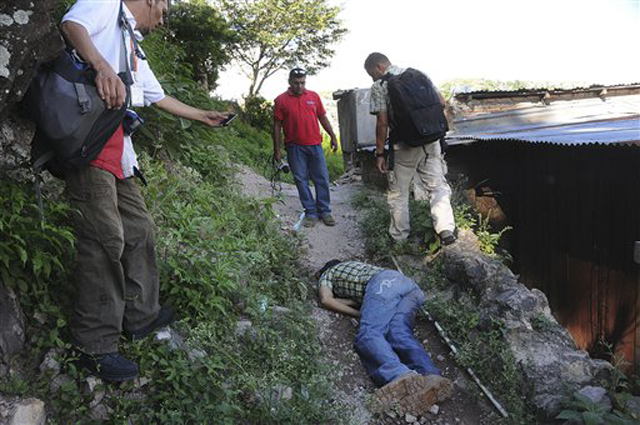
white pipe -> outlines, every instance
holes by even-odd
[[[470,367],[466,367],[465,369],[469,375],[470,375],[486,396],[504,418],[508,418],[508,413],[495,398],[492,394],[481,382],[475,373]],[[434,324],[440,335],[447,344],[456,358],[458,357],[458,351],[453,342],[449,339],[440,325],[429,313],[426,308],[422,310],[426,313],[429,320]],[[404,275],[394,255],[391,255],[392,260],[398,271]]]

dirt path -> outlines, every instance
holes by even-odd
[[[387,416],[381,419],[374,419],[367,408],[367,401],[376,389],[366,374],[352,346],[357,328],[356,320],[320,308],[314,303],[311,314],[318,325],[320,339],[325,349],[327,363],[335,367],[339,379],[336,383],[335,399],[344,402],[354,424],[401,424],[412,423],[411,418]],[[352,196],[362,187],[360,183],[351,182],[331,186],[331,205],[337,225],[331,228],[319,223],[312,228],[299,228],[306,240],[306,251],[303,257],[304,266],[311,274],[331,259],[353,259],[366,260],[363,239],[359,231],[358,216],[351,203]],[[482,400],[478,401],[472,392],[478,392],[475,386],[450,358],[449,349],[440,339],[433,325],[423,317],[418,317],[416,324],[416,336],[421,340],[444,375],[455,382],[454,396],[437,407],[438,412],[428,414],[414,423],[431,424],[463,424],[470,425],[495,423],[496,418],[489,407]],[[275,208],[282,222],[283,229],[291,229],[300,218],[301,207],[295,186],[288,184],[282,184],[283,201],[276,204]],[[245,194],[261,198],[273,196],[271,185],[266,179],[247,168],[242,168],[238,174]]]

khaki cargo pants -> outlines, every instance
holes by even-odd
[[[108,172],[94,167],[85,167],[66,174],[67,192],[72,206],[80,212],[73,215],[77,241],[77,266],[75,285],[74,315],[71,322],[72,335],[82,350],[90,354],[103,354],[117,351],[121,330],[138,330],[150,324],[156,317],[159,311],[159,284],[155,256],[154,223],[146,208],[137,183],[134,179],[120,180]]]
[[[455,227],[454,216],[450,202],[451,190],[445,178],[447,168],[438,141],[421,147],[411,147],[400,143],[394,151],[394,169],[388,173],[389,190],[387,194],[387,199],[391,214],[391,220],[389,232],[393,239],[400,241],[406,239],[409,235],[410,228],[409,207],[409,193],[412,180],[416,178],[416,188],[426,191],[430,205],[430,210],[436,233],[446,230],[454,231]]]

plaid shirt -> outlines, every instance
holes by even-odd
[[[370,90],[370,114],[376,115],[381,112],[387,112],[390,108],[390,101],[388,91],[388,83],[380,79],[375,81]],[[385,74],[398,75],[405,71],[404,69],[394,65],[390,65],[385,72]]]
[[[365,289],[368,283],[375,275],[384,270],[383,268],[356,261],[347,261],[339,264],[325,271],[320,278],[319,283],[319,287],[326,287],[332,290],[334,297],[351,299],[360,303],[364,296]]]

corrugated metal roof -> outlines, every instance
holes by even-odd
[[[553,101],[555,95],[542,97],[537,101],[516,99],[512,96],[537,96],[541,93],[531,91],[514,93],[509,96],[504,92],[499,92],[492,96],[488,93],[482,93],[482,100],[470,94],[458,96],[469,101],[457,104],[454,122],[454,130],[448,134],[450,144],[466,143],[470,140],[514,140],[533,143],[546,143],[571,145],[590,144],[633,144],[640,145],[640,95],[639,86],[624,86],[625,93],[639,93],[608,97],[606,88],[589,89],[595,94],[585,97],[584,89],[573,91],[563,91],[561,100]]]

